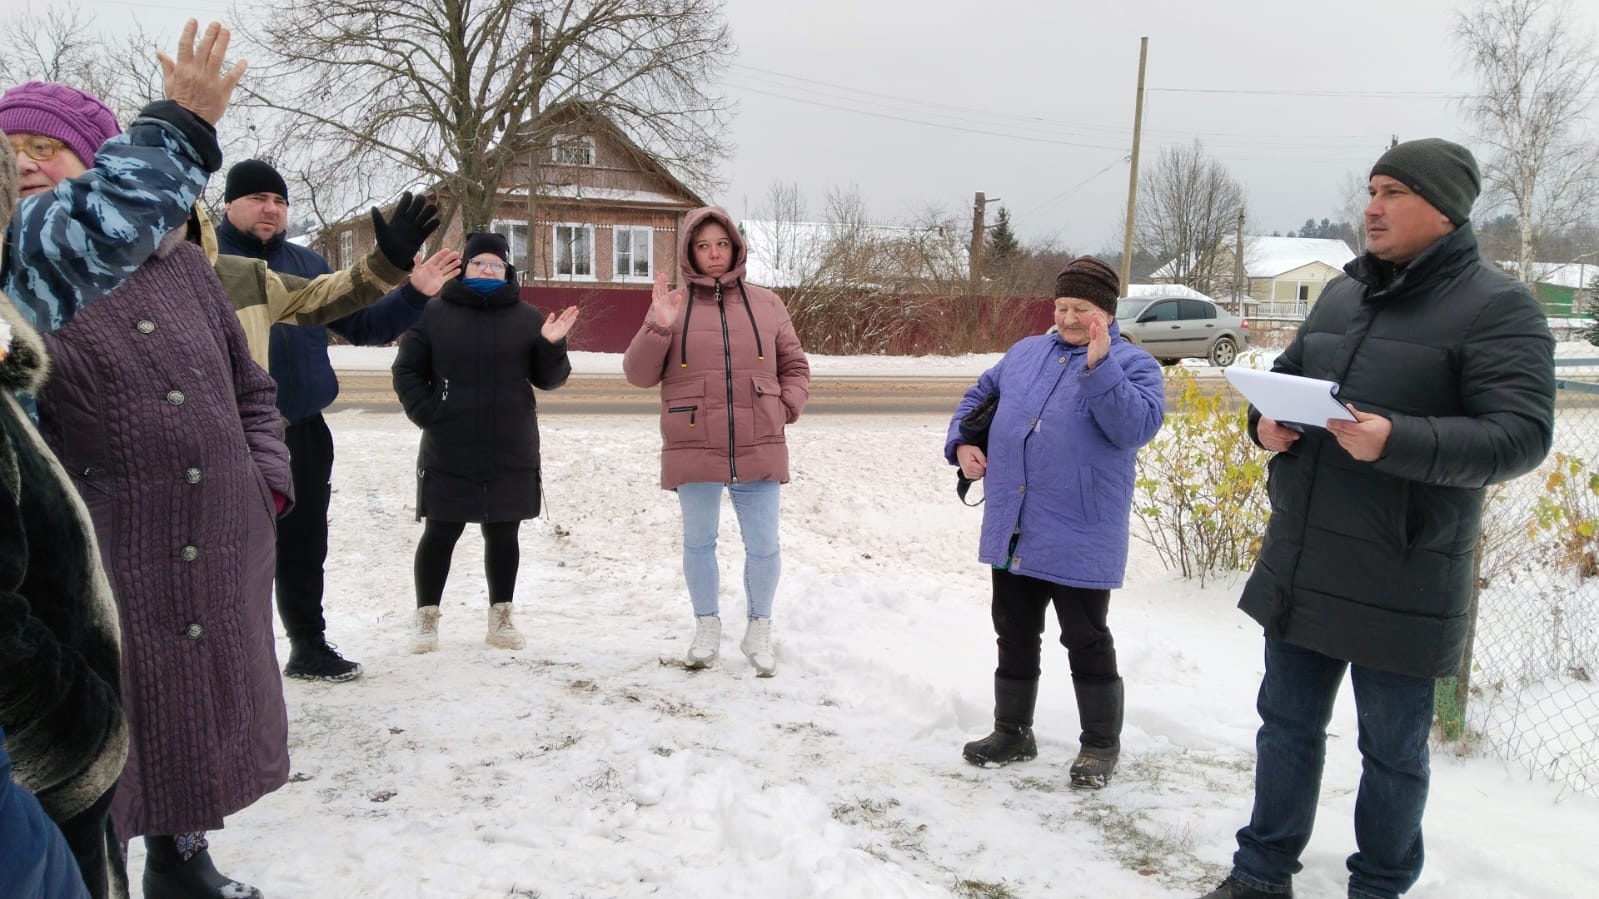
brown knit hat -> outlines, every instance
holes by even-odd
[[[1056,278],[1054,298],[1068,297],[1085,300],[1104,310],[1114,318],[1120,293],[1120,283],[1118,273],[1105,263],[1091,256],[1081,256],[1071,261]]]

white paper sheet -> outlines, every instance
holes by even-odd
[[[1321,427],[1330,419],[1353,421],[1357,419],[1335,398],[1339,388],[1337,382],[1233,366],[1225,369],[1225,376],[1262,414],[1279,422]]]

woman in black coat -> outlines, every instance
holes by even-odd
[[[423,430],[418,465],[417,517],[427,522],[414,559],[417,606],[412,652],[436,650],[439,607],[455,544],[469,521],[480,524],[485,543],[485,565],[490,603],[486,644],[514,650],[525,645],[511,618],[511,602],[519,562],[518,531],[521,521],[538,516],[541,496],[539,441],[534,388],[553,390],[564,384],[571,372],[565,341],[579,313],[575,305],[548,319],[535,307],[522,303],[507,240],[500,234],[475,232],[466,237],[463,277],[447,282],[437,300],[428,304],[420,321],[403,336],[392,371],[394,386],[408,417]]]

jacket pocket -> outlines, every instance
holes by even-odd
[[[754,438],[758,441],[782,440],[786,419],[786,411],[782,403],[780,383],[776,378],[765,375],[751,375],[752,389],[754,429]]]
[[[694,377],[662,386],[662,398],[661,429],[664,449],[708,446],[710,441],[709,430],[706,426],[707,414],[704,377]]]

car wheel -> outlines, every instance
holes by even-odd
[[[1177,364],[1179,360],[1176,358],[1161,358],[1157,361],[1163,366],[1173,366]]]
[[[1224,367],[1231,365],[1237,358],[1237,348],[1232,338],[1224,336],[1218,338],[1212,346],[1209,356],[1209,361],[1213,366]]]

